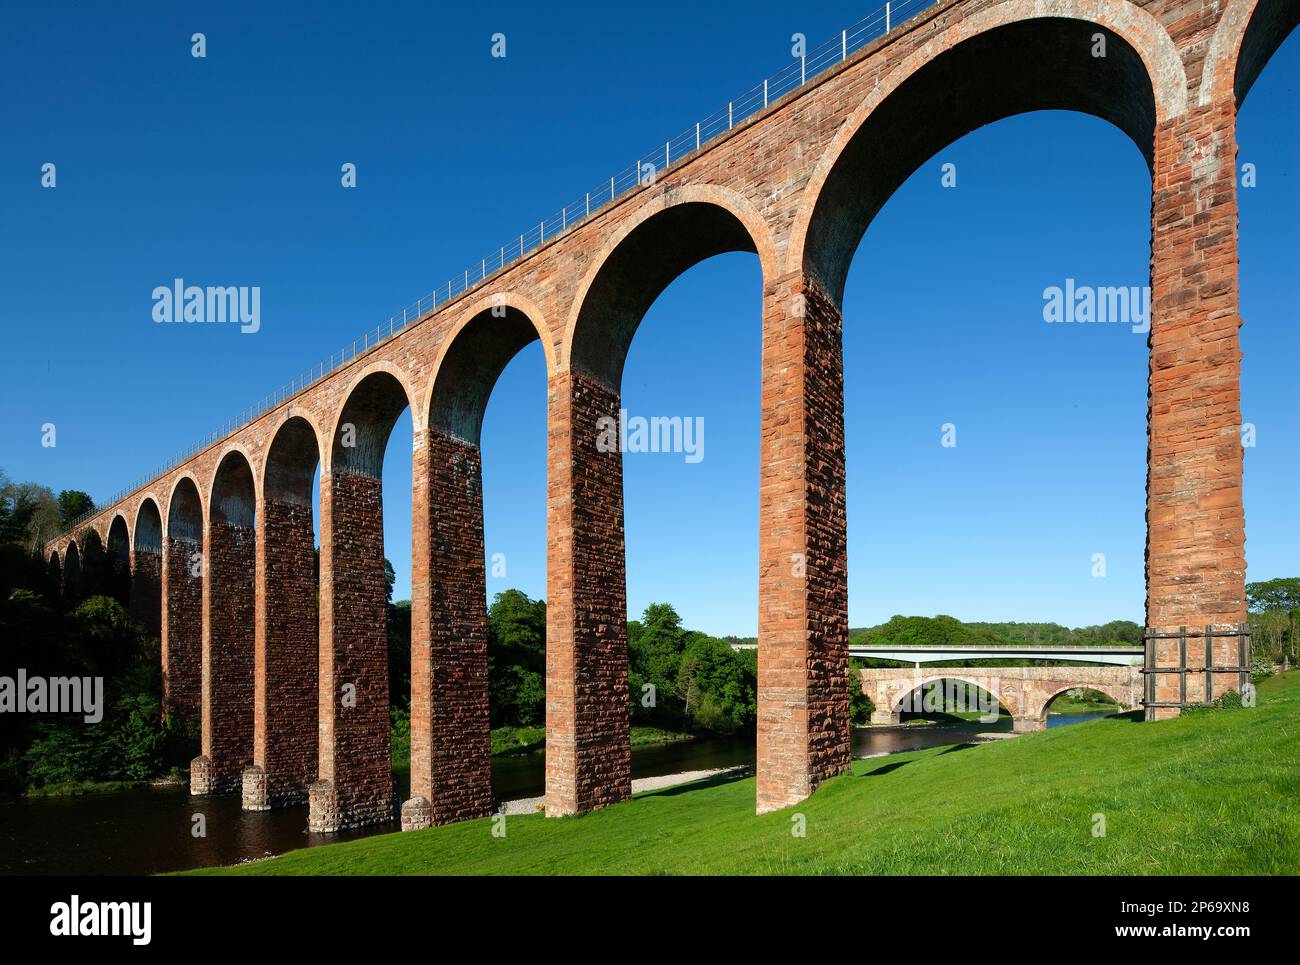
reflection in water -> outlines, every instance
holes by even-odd
[[[396,823],[332,835],[317,835],[306,832],[306,805],[267,812],[242,812],[239,794],[210,798],[191,798],[184,787],[167,787],[58,798],[0,798],[0,874],[144,874],[236,863],[303,848],[398,830]],[[753,736],[699,740],[639,748],[633,751],[633,776],[638,778],[754,763],[755,752]],[[1009,729],[1009,720],[996,725],[966,724],[854,729],[853,752],[856,758],[968,741],[977,733]],[[494,788],[500,800],[542,795],[544,787],[544,753],[493,759]],[[1075,723],[1102,714],[1051,715],[1048,726]],[[191,831],[196,813],[205,816],[207,837],[195,838]],[[399,775],[399,788],[403,801],[410,787],[406,775]]]

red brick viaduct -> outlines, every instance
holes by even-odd
[[[630,796],[622,455],[597,451],[597,419],[619,412],[622,364],[642,314],[673,279],[699,261],[730,250],[757,253],[763,275],[761,427],[757,811],[791,806],[848,766],[846,519],[840,301],[851,257],[873,217],[904,179],[953,140],[1003,117],[1040,109],[1072,109],[1107,119],[1130,136],[1152,171],[1151,301],[1146,625],[1153,631],[1234,626],[1245,618],[1237,283],[1236,109],[1264,64],[1300,17],[1295,0],[942,0],[629,193],[124,498],[44,549],[68,587],[90,576],[89,557],[129,586],[131,609],[160,630],[167,709],[202,718],[202,755],[192,767],[194,793],[242,790],[250,810],[309,799],[311,828],[327,831],[391,819],[397,811],[390,759],[380,467],[389,441],[413,450],[412,799],[401,808],[410,828],[482,816],[491,810],[480,422],[495,379],[520,348],[540,338],[548,367],[546,809],[551,816],[588,811]],[[1148,717],[1178,714],[1179,675],[1157,675]],[[311,483],[321,466],[319,607],[314,597]],[[1154,640],[1156,664],[1179,665],[1177,637]],[[1236,638],[1215,642],[1213,662],[1226,668],[1237,660]],[[388,439],[396,419],[409,406],[414,439]],[[1236,684],[1227,673],[1213,677],[1215,694]]]

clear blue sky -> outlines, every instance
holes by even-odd
[[[0,235],[1,239],[0,465],[13,477],[105,496],[612,173],[785,64],[793,31],[819,43],[876,5],[833,0],[809,10],[728,0],[682,8],[595,3],[387,4],[49,4],[7,9],[0,35]],[[1148,276],[1150,180],[1136,148],[1118,131],[1082,114],[1042,113],[1005,120],[954,143],[909,179],[871,226],[854,263],[844,303],[851,624],[870,625],[897,613],[1084,623],[1143,616],[1146,340],[1118,326],[1046,326],[1041,291],[1070,277],[1095,285],[1144,285]],[[693,268],[651,308],[632,345],[622,389],[632,414],[704,416],[706,459],[693,466],[670,454],[625,457],[629,610],[669,600],[692,628],[751,635],[757,624],[760,281],[756,257],[728,254]],[[1258,426],[1258,446],[1247,453],[1248,579],[1300,574],[1300,382],[1295,280],[1299,276],[1300,36],[1292,36],[1261,76],[1239,119],[1240,160],[1257,164],[1259,187],[1240,192],[1245,418]],[[541,352],[535,345],[511,363],[490,400],[484,434],[487,552],[506,554],[507,576],[488,585],[545,595],[545,387]],[[196,283],[261,286],[262,331],[153,324],[151,290],[179,276]],[[385,470],[387,552],[409,594],[410,446],[391,443]],[[940,188],[939,164],[957,164],[958,188]],[[340,164],[358,165],[358,188],[340,188]],[[192,32],[207,34],[207,59],[190,57]],[[57,189],[39,187],[43,163],[57,163]],[[40,447],[42,423],[58,425],[58,448]],[[957,448],[939,446],[942,423],[958,426]],[[507,35],[507,58],[489,57],[493,33]],[[1091,577],[1093,553],[1106,554],[1107,577]],[[410,438],[405,416],[393,439]]]

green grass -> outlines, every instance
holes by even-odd
[[[53,783],[29,789],[25,792],[25,796],[31,798],[41,798],[75,796],[114,792],[140,787],[148,783],[144,781],[116,780],[111,781],[70,781]]]
[[[492,755],[512,755],[539,752],[545,748],[545,728],[540,726],[534,727],[510,727],[492,729]],[[692,739],[692,735],[653,727],[632,725],[630,729],[630,746],[634,747],[678,742]]]
[[[789,810],[754,816],[754,779],[712,780],[639,795],[631,801],[581,817],[553,819],[533,815],[507,818],[506,837],[493,837],[491,818],[406,834],[396,833],[294,852],[271,860],[216,871],[245,874],[463,874],[652,873],[675,874],[827,873],[1054,874],[1296,874],[1300,864],[1300,671],[1261,683],[1259,708],[1208,712],[1159,723],[1140,723],[1131,716],[1108,718],[987,744],[951,746],[854,762],[852,773],[825,783],[810,799]],[[805,837],[791,835],[795,814],[807,821]],[[1106,817],[1105,837],[1094,837],[1094,814]]]

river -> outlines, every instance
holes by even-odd
[[[306,805],[258,813],[241,811],[239,794],[203,799],[190,798],[185,787],[169,786],[54,798],[0,798],[0,874],[147,874],[234,863],[288,851],[398,830],[396,823],[332,835],[317,835],[306,832]],[[631,760],[634,779],[754,763],[754,737],[702,739],[634,748]],[[853,753],[858,758],[962,742],[981,732],[1011,729],[1006,719],[997,725],[966,724],[949,726],[854,728]],[[493,758],[494,792],[502,800],[542,795],[545,753]],[[1049,715],[1049,728],[1091,719],[1102,714]],[[207,836],[194,838],[191,821],[197,812],[205,815]],[[404,800],[408,789],[407,775],[399,775],[399,789]]]

